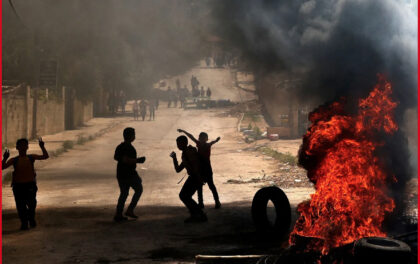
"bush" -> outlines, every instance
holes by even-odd
[[[67,140],[63,142],[62,146],[64,150],[65,151],[69,149],[71,149],[75,146],[74,145],[73,141]]]
[[[283,163],[287,163],[291,165],[297,165],[298,158],[290,153],[289,152],[285,153],[277,152],[277,151],[267,147],[263,147],[259,149],[262,153],[275,159]]]
[[[9,171],[9,173],[8,171],[4,177],[3,181],[1,182],[6,183],[11,183],[12,179],[13,172],[11,171]]]
[[[76,143],[79,145],[81,145],[87,142],[88,140],[88,139],[82,136],[79,136]]]

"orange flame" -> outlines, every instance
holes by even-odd
[[[392,93],[391,84],[380,74],[379,81],[367,98],[359,100],[359,109],[356,115],[346,114],[344,110],[344,100],[319,109],[311,114],[309,118],[312,124],[303,139],[303,143],[300,152],[300,162],[308,171],[308,176],[315,185],[316,192],[311,196],[311,200],[300,204],[298,208],[300,215],[290,236],[290,244],[296,244],[296,235],[317,238],[307,245],[307,250],[317,250],[326,255],[330,248],[341,246],[366,236],[387,236],[381,227],[386,214],[393,211],[395,205],[393,200],[387,195],[385,183],[387,177],[394,177],[385,172],[381,167],[375,153],[376,147],[381,145],[377,135],[381,133],[391,134],[399,129],[394,119],[394,111],[397,105],[391,98]]]

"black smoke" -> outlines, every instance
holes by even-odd
[[[303,78],[304,84],[294,92],[303,99],[317,97],[322,103],[344,96],[364,96],[376,82],[376,73],[385,73],[393,84],[395,96],[400,103],[400,109],[416,106],[417,82],[417,15],[402,1],[385,1],[381,0],[365,1],[354,0],[344,1],[322,0],[298,1],[294,0],[276,1],[272,0],[260,1],[234,0],[216,2],[214,8],[215,25],[213,29],[236,47],[240,48],[251,69],[256,72],[263,72],[277,71],[298,74]]]
[[[377,81],[377,73],[383,73],[391,83],[395,100],[399,102],[395,117],[401,127],[405,112],[409,109],[417,106],[417,14],[405,1],[377,0],[364,1],[358,0],[285,0],[281,1],[269,0],[258,1],[248,0],[232,0],[230,1],[215,1],[214,6],[214,31],[235,47],[240,49],[249,69],[259,78],[275,73],[296,77],[302,80],[302,85],[296,86],[292,92],[301,102],[315,102],[322,104],[337,100],[343,96],[348,98],[349,103],[356,106],[358,98],[366,97]],[[398,214],[404,209],[402,194],[407,182],[414,174],[409,162],[410,155],[406,135],[401,130],[393,136],[383,139],[385,143],[378,151],[378,155],[381,159],[386,170],[391,175],[395,175],[398,180],[397,184],[391,184],[392,194],[397,202]],[[264,86],[258,87],[260,95],[275,94],[275,87]]]
[[[71,87],[77,90],[77,95],[83,99],[87,97],[95,98],[100,87],[110,91],[122,89],[132,96],[142,96],[157,81],[168,76],[180,74],[194,66],[204,53],[206,46],[201,29],[202,21],[206,19],[206,14],[201,11],[200,5],[193,0],[173,0],[167,1],[129,0],[125,1],[105,0],[71,0],[67,1],[39,0],[30,1],[20,0],[12,0],[16,14],[7,0],[2,2],[3,42],[3,80],[15,80],[36,86],[38,82],[40,59],[55,58],[59,63],[58,80],[59,86]]]

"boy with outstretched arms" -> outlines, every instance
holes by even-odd
[[[209,188],[212,192],[215,202],[215,208],[217,209],[221,207],[217,190],[213,180],[213,173],[211,164],[210,159],[211,151],[211,147],[220,140],[220,136],[215,140],[208,143],[208,137],[207,133],[203,132],[199,133],[199,138],[198,140],[191,134],[182,129],[178,129],[178,132],[186,134],[190,139],[194,141],[197,147],[200,156],[201,166],[201,170],[204,180],[208,184]],[[202,186],[198,190],[198,196],[199,204],[200,208],[204,208],[203,198],[202,191]]]
[[[194,194],[203,184],[203,179],[200,173],[200,163],[198,154],[196,149],[188,144],[188,140],[186,136],[181,136],[176,139],[178,149],[182,151],[182,161],[179,165],[175,151],[170,154],[173,160],[174,167],[177,173],[181,172],[185,168],[188,174],[188,177],[181,190],[179,196],[181,200],[189,210],[191,216],[185,220],[186,223],[191,222],[203,222],[207,221],[207,217],[198,205],[192,198]]]
[[[134,218],[139,218],[134,214],[134,210],[139,200],[143,190],[142,181],[136,170],[136,163],[144,163],[146,159],[145,157],[137,157],[137,151],[131,143],[135,140],[135,132],[134,128],[129,127],[124,129],[123,134],[124,142],[117,146],[115,151],[114,158],[118,162],[117,167],[117,178],[120,190],[120,193],[117,205],[115,218],[113,219],[117,222],[129,219],[123,216],[124,205],[128,196],[130,187],[133,188],[135,192],[129,205],[125,213],[126,216]]]
[[[21,230],[28,230],[28,223],[31,228],[36,227],[35,215],[35,211],[37,203],[36,198],[37,187],[36,180],[36,174],[34,164],[36,160],[44,160],[49,158],[48,152],[45,148],[45,144],[40,137],[39,140],[39,145],[42,151],[42,155],[31,154],[27,155],[29,143],[26,138],[24,138],[17,140],[16,145],[19,155],[8,160],[10,154],[8,150],[5,151],[2,162],[2,170],[3,170],[13,165],[14,169],[12,176],[12,183],[13,193],[15,198],[16,206],[21,223]]]

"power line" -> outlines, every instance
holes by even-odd
[[[27,29],[28,29],[28,28],[22,20],[18,14],[13,4],[12,0],[9,0],[9,3],[15,15],[21,24]]]

